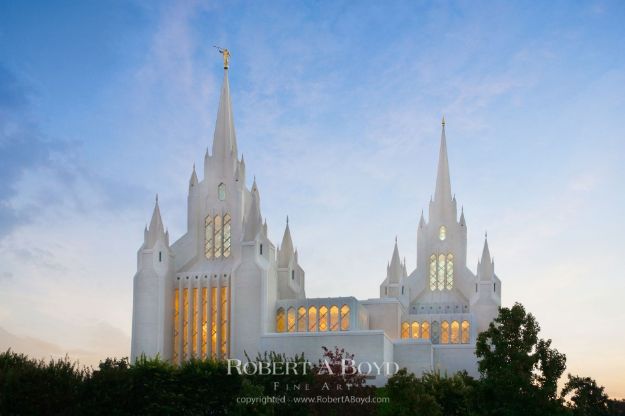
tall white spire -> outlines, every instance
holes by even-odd
[[[146,248],[151,248],[158,239],[162,236],[166,240],[166,235],[163,224],[161,216],[160,209],[158,201],[158,195],[156,195],[155,205],[149,227],[145,235],[145,242]]]
[[[229,86],[228,71],[227,66],[224,69],[224,75],[219,105],[212,149],[212,156],[222,160],[227,160],[233,155],[236,160],[238,154],[231,102]]]
[[[278,263],[279,267],[287,267],[289,263],[290,259],[294,254],[294,250],[291,236],[288,217],[287,218],[286,227],[284,233],[278,256]]]
[[[487,234],[485,234],[485,238],[483,250],[481,258],[478,262],[477,272],[479,280],[486,280],[491,281],[494,277],[494,262],[491,257],[488,244]]]
[[[447,150],[445,128],[445,119],[443,116],[442,123],[442,127],[440,143],[438,166],[434,201],[438,203],[451,201],[452,197],[451,192],[450,177]]]
[[[391,261],[388,267],[387,271],[388,283],[398,283],[401,278],[404,277],[403,274],[404,269],[401,263],[400,257],[398,249],[397,239],[396,238],[392,256]]]

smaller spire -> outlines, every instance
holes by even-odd
[[[293,244],[289,226],[288,215],[287,217],[287,222],[282,241],[278,255],[278,263],[279,267],[288,267],[290,260],[294,253]]]
[[[398,249],[398,244],[396,239],[394,246],[392,257],[390,263],[388,267],[387,278],[390,283],[398,283],[403,276],[403,272],[404,268],[402,266]]]
[[[465,226],[466,224],[463,208],[462,206],[461,208],[461,212],[460,221],[459,221],[461,226]]]
[[[422,208],[420,219],[419,222],[419,228],[423,228],[424,224],[425,226],[424,213]]]
[[[161,216],[158,198],[158,194],[156,193],[155,204],[151,220],[145,236],[145,243],[148,248],[152,247],[157,240],[161,237],[165,237],[165,232]]]
[[[193,165],[191,179],[190,177],[189,186],[190,188],[193,187],[198,184],[198,179],[195,166],[195,162]]]

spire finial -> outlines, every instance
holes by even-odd
[[[489,238],[488,237],[488,234],[486,230],[485,232],[485,239]]]
[[[229,51],[227,48],[223,48],[215,45],[213,46],[218,49],[219,53],[223,54],[224,68],[226,71],[229,67],[230,52]]]
[[[158,197],[158,193],[156,193],[155,201],[157,205],[159,200]]]
[[[289,217],[287,214],[286,219],[286,224],[288,227],[289,223]]]
[[[446,123],[444,114],[442,117],[442,126],[444,127]]]
[[[395,244],[397,244],[397,234],[395,237]]]

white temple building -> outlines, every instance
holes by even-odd
[[[201,181],[194,168],[189,181],[187,232],[171,244],[163,224],[157,199],[151,221],[144,233],[144,241],[138,252],[138,265],[134,280],[131,359],[135,360],[139,355],[156,356],[179,363],[192,357],[235,358],[245,361],[245,353],[254,358],[258,352],[275,351],[290,356],[303,353],[313,363],[322,356],[322,347],[339,346],[354,354],[357,361],[394,362],[418,375],[425,371],[437,370],[450,373],[461,370],[477,375],[477,360],[474,354],[476,337],[497,315],[501,297],[501,282],[495,274],[487,240],[475,274],[467,266],[467,228],[463,211],[458,217],[457,202],[451,191],[444,119],[442,126],[436,185],[427,220],[422,213],[417,226],[417,268],[409,274],[401,259],[396,241],[377,299],[359,300],[351,296],[330,298],[307,298],[305,294],[305,273],[299,262],[299,253],[294,248],[288,219],[279,247],[268,239],[267,226],[262,217],[259,190],[255,182],[247,189],[245,163],[239,156],[232,112],[226,59],[224,75],[211,153],[206,152]]]

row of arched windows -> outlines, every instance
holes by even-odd
[[[430,290],[450,290],[453,288],[454,272],[453,254],[449,253],[450,254],[432,254],[430,258],[429,278],[430,284]]]
[[[213,217],[209,215],[205,219],[205,255],[207,259],[218,259],[222,257],[226,258],[230,257],[231,251],[231,216],[227,212],[224,216],[218,215]]]
[[[411,338],[416,339],[431,339],[432,343],[450,344],[468,344],[470,339],[470,324],[466,319],[460,323],[454,320],[450,324],[447,320],[439,324],[436,320],[430,324],[427,320],[420,323],[417,321],[410,322],[404,321],[401,326],[401,339],[407,339]]]
[[[301,306],[297,310],[291,306],[285,313],[285,309],[281,307],[277,310],[276,317],[276,332],[305,332],[344,331],[349,330],[350,322],[350,307],[345,304],[340,307],[333,305],[329,308],[324,305],[319,307],[311,306],[308,308]]]

